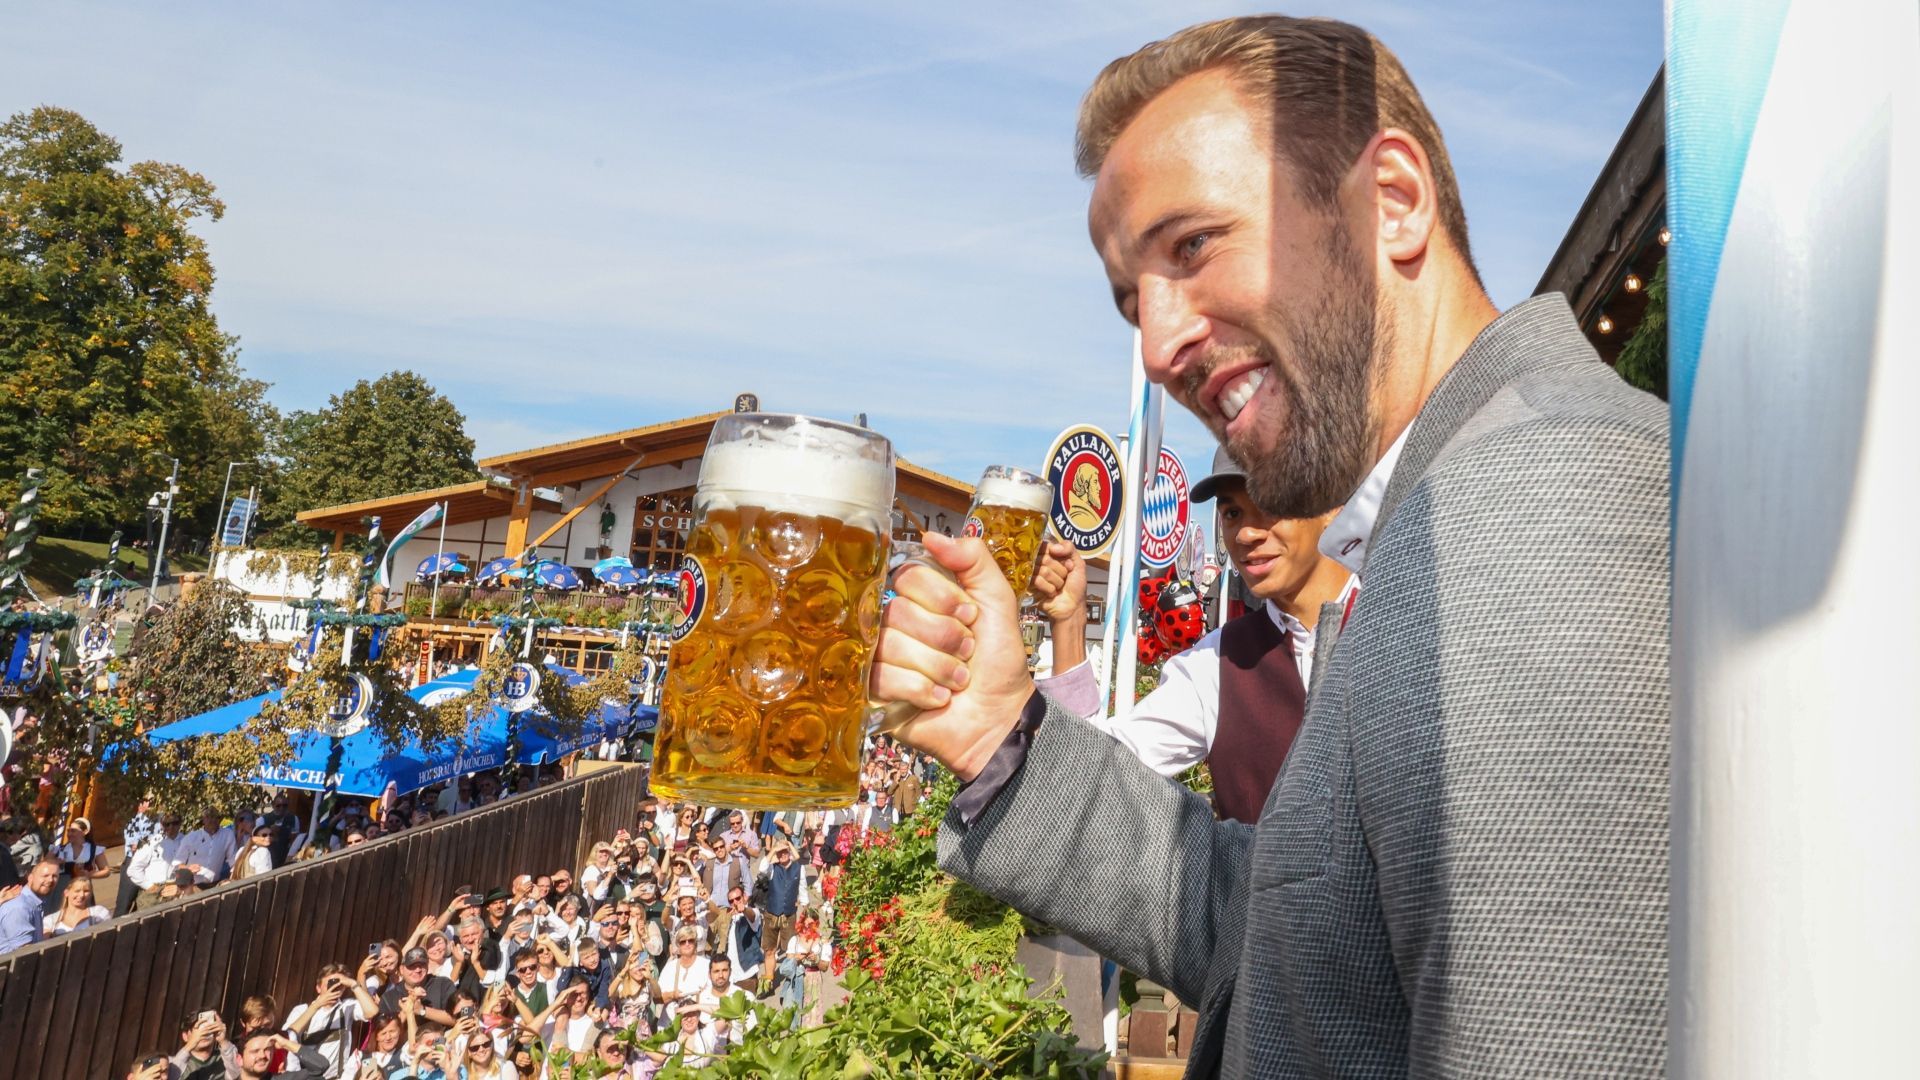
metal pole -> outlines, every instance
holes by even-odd
[[[216,531],[217,538],[223,534],[232,472],[234,467],[242,462],[230,462],[227,468],[222,494],[219,506],[219,515]]]
[[[179,458],[172,458],[172,467],[162,508],[163,514],[159,539],[152,556],[152,571],[150,583],[150,597],[156,592],[162,569],[174,497],[178,489],[178,476]]]
[[[242,547],[250,547],[250,524],[257,502],[256,494],[257,486],[250,483],[248,497],[249,506],[243,518],[242,527]]]
[[[444,554],[445,533],[448,515],[444,510],[440,516],[439,533],[435,563],[436,570],[431,588],[430,609],[430,617],[438,618],[437,597],[441,578],[444,573],[444,568],[440,567],[439,563]]]

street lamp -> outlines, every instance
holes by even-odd
[[[162,524],[158,543],[152,555],[152,569],[149,596],[156,592],[163,565],[167,537],[174,500],[179,490],[178,480],[179,458],[171,458],[172,466],[167,488],[164,492],[155,492],[148,501],[148,509],[160,511]]]

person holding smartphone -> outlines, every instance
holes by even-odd
[[[218,1077],[224,1080],[239,1080],[240,1070],[237,1050],[227,1038],[227,1027],[215,1011],[209,1009],[189,1011],[182,1019],[180,1025],[181,1048],[169,1061],[183,1078],[202,1077]]]
[[[365,974],[377,960],[377,955],[362,959],[361,971],[350,975],[345,965],[336,963],[324,965],[316,979],[314,999],[294,1009],[285,1027],[286,1033],[303,1045],[315,1049],[326,1062],[328,1074],[332,1075],[351,1050],[353,1024],[371,1020],[381,1012],[379,1004],[363,983]]]

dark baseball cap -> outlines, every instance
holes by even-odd
[[[402,966],[423,965],[429,963],[429,957],[427,951],[423,948],[416,947],[406,951],[401,960]]]
[[[1191,487],[1190,494],[1191,501],[1198,503],[1214,499],[1222,482],[1229,479],[1236,479],[1244,483],[1246,473],[1228,454],[1224,447],[1217,449],[1213,459],[1210,474]]]

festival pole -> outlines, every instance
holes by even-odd
[[[43,471],[38,468],[28,468],[25,473],[14,511],[9,521],[4,551],[0,556],[0,606],[8,605],[24,585],[25,568],[30,561],[29,547],[38,534],[35,519],[38,507],[39,490],[43,481]]]
[[[1131,413],[1125,450],[1124,473],[1128,491],[1119,533],[1109,555],[1109,619],[1102,668],[1114,672],[1109,693],[1103,695],[1103,702],[1112,701],[1113,716],[1129,712],[1135,699],[1137,607],[1140,570],[1140,535],[1144,496],[1157,468],[1162,432],[1164,391],[1146,380],[1139,333],[1134,337]]]
[[[367,614],[376,574],[385,553],[380,517],[370,517],[367,548],[363,554],[352,601],[348,608],[349,618]],[[344,754],[344,739],[347,733],[337,726],[331,731],[322,798],[316,804],[314,822],[308,835],[313,837],[320,817],[331,815],[337,797]],[[342,658],[343,666],[351,668],[354,663],[355,624],[349,620],[345,631]],[[381,630],[373,627],[368,634],[370,658],[377,658]]]
[[[435,561],[435,572],[431,588],[429,613],[431,617],[438,618],[437,598],[441,580],[446,570],[440,565],[444,552],[447,516],[444,512],[440,516]]]
[[[535,674],[544,677],[533,658],[535,610],[534,600],[536,548],[530,547],[520,555],[522,573],[519,618],[525,624],[521,652],[522,661],[534,666]],[[518,757],[521,746],[521,719],[519,711],[510,708],[507,712],[503,767],[502,771],[503,785],[510,795],[518,779],[519,768]]]

